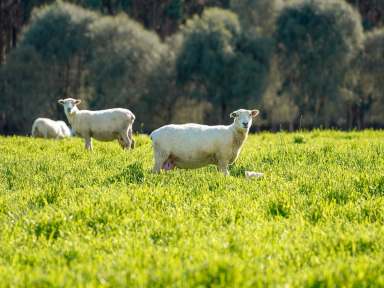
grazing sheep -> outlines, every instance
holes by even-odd
[[[75,133],[85,139],[85,148],[92,151],[92,138],[103,141],[111,141],[117,139],[122,148],[130,149],[134,147],[134,142],[132,138],[132,126],[136,116],[128,109],[118,108],[94,111],[84,110],[79,110],[76,105],[80,104],[81,100],[71,98],[61,99],[57,102],[63,105],[65,114]]]
[[[72,133],[71,132],[70,128],[68,127],[64,121],[56,121],[46,118],[38,118],[33,122],[31,133],[32,137],[40,137],[47,138],[60,139],[66,137],[70,137]]]
[[[229,174],[228,169],[228,165],[233,164],[237,158],[246,139],[250,128],[252,124],[252,119],[259,114],[259,110],[250,110],[240,109],[231,113],[229,117],[234,118],[234,122],[230,125],[226,126],[211,126],[195,124],[169,125],[164,126],[152,132],[151,136],[154,152],[154,162],[153,172],[158,173],[162,169],[169,170],[175,167],[184,168],[197,168],[205,166],[209,164],[215,164],[225,175]]]

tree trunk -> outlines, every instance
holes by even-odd
[[[0,0],[0,65],[6,61],[6,56],[10,51],[10,50],[16,46],[17,39],[17,35],[20,30],[22,24],[21,5],[21,0]]]
[[[224,123],[227,116],[227,105],[224,99],[222,99],[221,102],[221,116],[220,123]]]
[[[16,47],[17,37],[17,30],[14,26],[12,29],[12,34],[11,47],[14,48]]]

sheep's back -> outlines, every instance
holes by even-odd
[[[118,108],[113,109],[99,110],[97,111],[81,110],[76,114],[75,127],[76,132],[80,134],[88,134],[93,137],[100,140],[107,140],[107,141],[115,139],[122,132],[127,130],[129,126],[133,123],[134,119],[134,115],[130,110],[126,109]]]
[[[61,133],[63,137],[67,137],[71,136],[71,131],[70,129],[64,121],[58,121],[56,122],[57,124],[60,128]]]
[[[172,153],[176,154],[180,157],[199,157],[204,154],[215,154],[223,146],[228,145],[231,141],[230,137],[231,133],[227,126],[211,126],[195,124],[182,124],[178,125],[172,124],[161,127],[151,133],[151,138],[154,144],[162,147],[163,150],[167,150]]]
[[[55,138],[58,134],[59,130],[60,130],[57,122],[48,118],[37,118],[34,122],[33,126],[35,126],[37,130],[41,132],[45,131],[48,137],[53,138]]]

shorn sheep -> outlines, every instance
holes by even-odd
[[[247,137],[253,119],[259,114],[259,110],[250,110],[240,109],[231,113],[229,117],[234,118],[234,122],[230,125],[226,126],[210,126],[197,124],[167,125],[160,128],[152,132],[150,136],[152,140],[154,155],[154,163],[153,172],[158,173],[162,169],[169,170],[175,167],[182,168],[197,168],[212,164],[217,165],[219,170],[229,176],[228,166],[235,162]]]
[[[92,138],[102,141],[111,141],[117,139],[123,149],[129,149],[134,147],[134,142],[132,138],[132,126],[136,116],[128,109],[118,108],[94,111],[86,110],[79,110],[77,106],[81,103],[81,100],[71,98],[68,98],[57,101],[64,107],[64,111],[75,133],[85,139],[85,148],[88,150],[92,150]]]
[[[71,130],[70,129],[64,121],[56,121],[46,118],[38,118],[33,122],[31,133],[32,137],[39,137],[57,139],[61,139],[63,138],[72,136]]]

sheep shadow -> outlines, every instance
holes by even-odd
[[[239,166],[233,165],[229,167],[229,172],[231,176],[239,178],[245,178],[245,171],[247,171],[247,168],[241,165]]]
[[[126,167],[119,173],[107,178],[104,184],[113,184],[117,183],[134,184],[140,184],[144,183],[145,179],[144,169],[143,168],[141,163],[140,163],[134,162],[136,163],[131,164]]]

